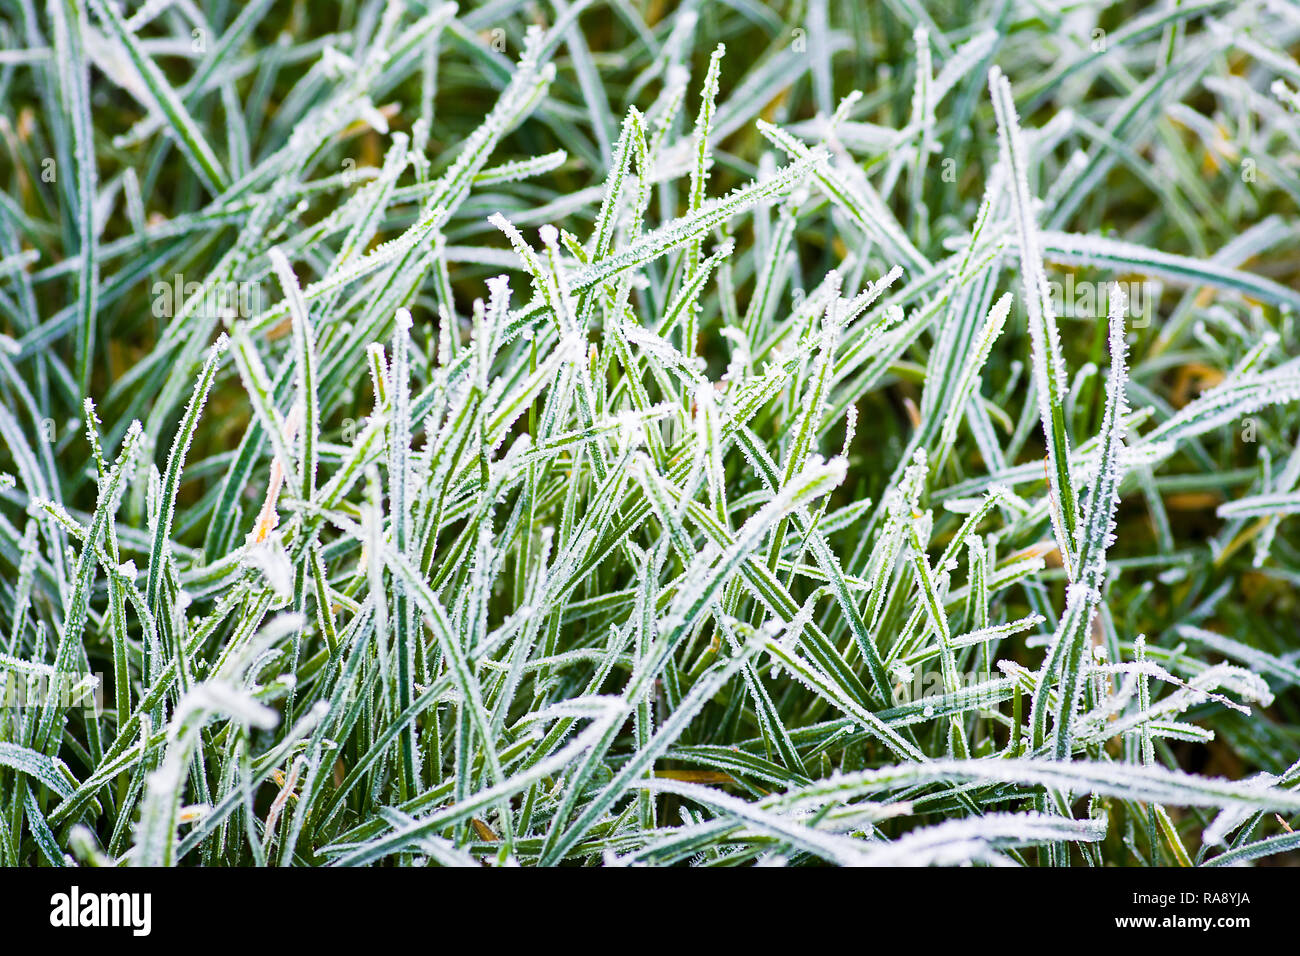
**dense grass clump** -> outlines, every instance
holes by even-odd
[[[993,863],[1119,865],[1286,862],[1300,845],[1300,534],[1300,326],[1300,13],[1290,2],[686,2],[385,2],[0,0],[0,839],[0,865]]]

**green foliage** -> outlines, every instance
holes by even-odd
[[[1278,3],[745,2],[277,3],[0,0],[0,691],[0,865],[952,864],[1199,865],[1294,859],[1300,800],[1298,660],[1300,313],[1300,16]]]

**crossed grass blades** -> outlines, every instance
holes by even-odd
[[[0,864],[23,865],[672,864],[1221,864],[1287,860],[1300,838],[1297,492],[1300,9],[1287,2],[864,4],[653,3],[146,2],[128,13],[111,0],[5,0],[0,25],[0,390],[0,670]],[[1099,293],[1091,307],[1052,294],[1065,276]]]

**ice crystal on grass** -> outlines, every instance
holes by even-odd
[[[479,8],[364,0],[300,17],[267,0],[241,6],[62,0],[21,4],[0,59],[0,393],[0,685],[60,690],[0,707],[0,865],[111,865],[1238,864],[1297,853],[1296,649],[1287,593],[1300,570],[1296,234],[1298,21],[1281,3],[1081,4],[1019,18],[993,3],[942,11],[908,1],[864,15],[854,4],[671,6],[503,1]],[[1236,780],[1188,771],[1205,763],[1240,769]],[[1039,68],[1049,34],[1060,64]]]

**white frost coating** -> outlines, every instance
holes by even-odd
[[[1296,291],[1268,278],[1292,248],[1295,224],[1285,204],[1265,217],[1295,134],[1294,58],[1276,46],[1300,25],[1289,3],[1246,0],[1200,30],[1206,2],[1153,8],[1109,38],[1136,86],[1113,91],[1114,56],[1078,49],[1054,76],[1033,77],[1015,59],[1044,35],[1038,20],[935,22],[915,3],[888,78],[906,92],[899,129],[878,96],[832,98],[849,62],[879,38],[848,33],[838,5],[670,10],[648,28],[619,4],[557,3],[544,28],[530,13],[360,0],[336,36],[287,31],[271,0],[243,5],[177,88],[149,62],[185,45],[147,26],[170,0],[147,0],[128,22],[105,0],[50,4],[51,46],[5,51],[0,60],[51,68],[24,142],[59,144],[58,204],[21,197],[17,234],[0,222],[0,283],[16,326],[0,336],[3,539],[0,670],[90,687],[81,662],[113,667],[113,708],[85,715],[47,700],[0,751],[49,825],[0,794],[22,862],[267,864],[692,864],[1157,862],[1184,837],[1201,862],[1243,862],[1293,847],[1300,768],[1237,782],[1165,771],[1168,741],[1227,748],[1249,769],[1296,729],[1262,707],[1300,679],[1295,656],[1269,638],[1271,601],[1237,614],[1240,584],[1284,584],[1295,555],[1283,539],[1300,505],[1300,457],[1285,401],[1300,397]],[[1162,310],[1160,326],[1130,332],[1135,381],[1127,382],[1124,326],[1060,328],[1046,268],[1087,262],[1074,280],[1120,279]],[[153,323],[140,290],[107,274],[145,272],[174,245],[199,286]],[[116,141],[86,92],[91,66],[139,98],[147,115]],[[148,204],[134,173],[95,178],[152,137],[174,147]],[[1184,149],[1207,146],[1220,175],[1249,179],[1208,211]],[[271,307],[200,309],[219,284],[246,281],[283,294]],[[1207,547],[1168,515],[1213,493],[1222,525]],[[782,42],[754,61],[750,41],[785,36],[802,16],[809,47]],[[499,27],[525,50],[513,63],[482,35]],[[1038,814],[1005,812],[1014,793],[1041,795]],[[1117,526],[1116,500],[1131,470],[1137,493]],[[996,52],[1020,83],[982,77]],[[1162,114],[1191,135],[1150,139]],[[1237,429],[1261,408],[1259,447]],[[1088,818],[1104,799],[1117,833]],[[1202,85],[1229,119],[1203,113]],[[203,15],[187,0],[168,24]],[[1025,299],[1025,342],[1011,310]]]
[[[1013,208],[1018,239],[1021,274],[1031,342],[1036,395],[1047,451],[1049,481],[1054,491],[1050,514],[1061,557],[1070,577],[1074,576],[1073,548],[1075,493],[1070,474],[1070,448],[1063,422],[1062,397],[1066,389],[1066,374],[1054,312],[1044,270],[1037,223],[1028,180],[1028,160],[1009,82],[996,65],[988,75],[1002,143],[1002,164],[1011,177]]]

